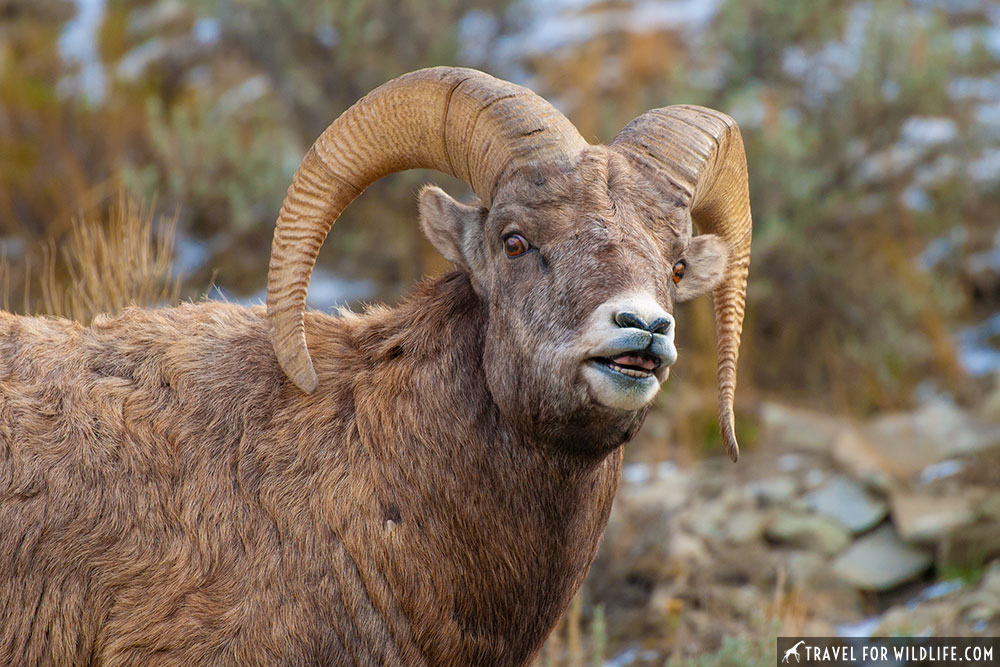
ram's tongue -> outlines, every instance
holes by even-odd
[[[631,355],[625,354],[612,359],[613,363],[623,366],[627,366],[645,369],[645,370],[650,371],[655,370],[656,365],[654,361],[645,356]]]

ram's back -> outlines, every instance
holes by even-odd
[[[313,590],[322,593],[324,585],[306,566],[283,572],[287,562],[304,563],[314,537],[299,535],[291,517],[312,511],[302,487],[322,483],[316,468],[336,470],[337,462],[321,461],[293,431],[295,407],[270,349],[262,311],[211,303],[152,311],[134,309],[86,328],[64,320],[19,317],[0,312],[0,664],[60,662],[177,662],[286,660],[291,643],[313,654],[336,649],[336,638],[307,636],[318,626],[309,619],[333,613],[300,591],[311,576]],[[256,613],[263,606],[280,609],[279,617],[303,622],[270,622]],[[338,438],[343,426],[327,419],[327,441]]]

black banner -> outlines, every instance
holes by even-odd
[[[968,667],[1000,665],[1000,637],[877,637],[867,638],[832,637],[779,637],[777,641],[776,666],[812,667],[816,666],[835,667],[924,667],[947,667],[953,665]]]

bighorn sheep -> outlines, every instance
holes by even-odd
[[[634,435],[675,358],[673,304],[714,289],[718,337],[721,430],[734,461],[733,399],[749,257],[751,222],[744,152],[738,128],[729,117],[701,107],[677,106],[648,111],[627,125],[609,146],[590,146],[558,111],[527,89],[467,69],[437,68],[406,74],[374,90],[339,117],[316,141],[295,175],[274,230],[266,309],[205,302],[98,319],[88,328],[65,320],[0,315],[0,663],[208,664],[511,665],[529,663],[582,581],[598,548],[618,483],[623,444]],[[319,248],[340,212],[373,181],[392,172],[422,166],[462,178],[479,197],[476,205],[461,204],[433,186],[421,191],[420,225],[457,271],[420,284],[399,307],[333,317],[304,310],[307,285]]]

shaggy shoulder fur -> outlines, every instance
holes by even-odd
[[[132,309],[86,328],[66,320],[0,315],[0,664],[368,664],[514,665],[529,662],[579,585],[595,555],[617,485],[622,449],[597,459],[550,452],[502,422],[480,368],[486,314],[463,273],[421,284],[401,307],[336,318],[310,313],[306,331],[322,389],[305,396],[285,379],[274,358],[262,310],[208,302],[154,311]]]

